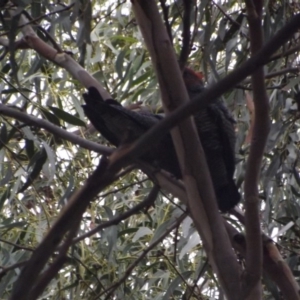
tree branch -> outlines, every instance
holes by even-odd
[[[46,287],[50,282],[58,273],[61,268],[66,261],[67,258],[66,255],[70,245],[71,245],[73,237],[76,235],[80,222],[81,219],[77,219],[68,233],[67,236],[59,250],[59,254],[58,255],[48,269],[43,272],[39,277],[32,290],[28,298],[34,300],[32,299],[37,299],[39,295],[43,292]]]
[[[183,3],[184,7],[183,20],[182,43],[182,47],[181,52],[179,58],[179,63],[181,68],[185,66],[187,62],[190,53],[191,43],[190,45],[191,39],[191,34],[190,29],[191,23],[190,25],[191,14],[193,2],[192,0],[184,0]]]
[[[102,159],[99,165],[92,175],[88,179],[82,188],[78,192],[74,193],[66,205],[61,212],[58,218],[41,243],[37,248],[22,271],[14,285],[10,300],[24,300],[29,299],[28,297],[41,271],[56,248],[63,238],[65,234],[74,228],[91,201],[100,191],[115,180],[115,175],[126,161],[120,155],[118,160],[114,163],[109,165],[107,159]]]
[[[0,113],[18,120],[28,125],[33,125],[46,130],[56,136],[69,141],[86,149],[100,153],[104,155],[108,155],[112,154],[114,150],[108,147],[103,146],[97,143],[84,139],[57,126],[53,124],[48,121],[26,114],[15,109],[10,108],[0,103]]]
[[[300,48],[300,43],[294,47],[291,48],[281,53],[275,54],[270,57],[268,61],[270,62],[290,55],[293,54],[298,55],[295,53],[299,52]]]
[[[178,128],[172,130],[171,132],[180,164],[188,200],[187,204],[195,225],[201,237],[208,256],[214,270],[218,275],[222,286],[230,299],[240,299],[239,294],[239,267],[232,249],[221,218],[219,214],[210,176],[202,147],[192,119],[187,119],[178,124]],[[132,1],[134,12],[152,59],[158,78],[162,95],[164,110],[168,113],[188,101],[188,97],[177,61],[175,53],[164,29],[158,10],[154,1],[139,1]]]
[[[292,272],[287,264],[281,256],[276,246],[269,237],[263,234],[263,268],[267,275],[277,284],[286,300],[300,300],[300,293],[299,286],[292,273]],[[224,220],[225,225],[233,246],[235,250],[239,252],[246,259],[246,240],[244,236],[238,232],[236,228]],[[244,223],[244,218],[240,215],[235,214],[243,225]]]
[[[252,76],[254,111],[255,113],[252,138],[249,157],[247,162],[244,187],[245,193],[245,203],[246,245],[247,249],[246,260],[246,271],[244,280],[245,292],[248,299],[261,299],[262,295],[261,283],[260,281],[262,273],[262,250],[259,208],[258,185],[263,154],[267,140],[270,126],[268,97],[266,91],[264,80],[264,70],[261,66]],[[262,16],[262,2],[259,0],[246,0],[246,4],[250,35],[250,44],[252,55],[258,52],[263,47]]]
[[[298,67],[288,67],[277,71],[266,74],[264,76],[265,79],[269,79],[275,77],[283,75],[290,73],[299,74],[300,68]],[[252,79],[247,79],[242,82],[242,84],[244,84],[251,83]]]
[[[169,14],[169,7],[166,3],[166,0],[159,0],[162,9],[164,21],[166,28],[170,41],[172,42],[173,39],[172,34],[172,29],[168,20]]]
[[[132,208],[128,210],[124,213],[108,221],[104,222],[103,222],[97,226],[92,230],[78,237],[73,240],[73,244],[74,244],[100,231],[105,228],[110,227],[110,226],[119,224],[122,221],[137,213],[144,208],[149,206],[153,204],[157,197],[160,187],[156,185],[155,185],[145,199],[141,202]]]

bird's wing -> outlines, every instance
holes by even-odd
[[[148,130],[162,119],[164,116],[152,114],[149,112],[142,111],[138,113],[127,109],[114,100],[111,99],[104,101],[95,88],[90,88],[88,93],[84,94],[83,96],[86,103],[83,108],[86,115],[97,130],[111,143],[116,146],[119,146],[122,142],[129,143],[134,141],[143,135]],[[170,172],[180,179],[181,174],[171,136],[170,134],[166,134],[164,137],[149,144],[147,152],[141,156],[144,161]]]
[[[115,100],[111,99],[104,101],[96,88],[92,87],[88,89],[88,93],[83,94],[86,105],[83,105],[84,112],[94,126],[108,141],[117,146],[124,141],[131,142],[137,139],[149,129],[157,123],[159,119],[155,114],[143,114],[132,111],[125,108]]]
[[[221,103],[218,102],[208,106],[208,110],[212,113],[216,126],[220,140],[220,144],[222,148],[222,154],[228,175],[229,178],[233,178],[235,167],[235,143],[236,139],[235,135],[234,126],[233,124],[234,120],[225,106]]]

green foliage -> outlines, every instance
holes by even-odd
[[[125,276],[125,280],[113,290],[114,299],[219,299],[219,286],[207,262],[206,254],[190,219],[185,220],[148,253],[143,252],[163,235],[186,209],[177,200],[161,192],[153,206],[73,244],[64,265],[44,291],[40,299],[104,299],[109,293],[104,291]],[[73,193],[80,188],[99,162],[99,154],[80,147],[37,126],[32,126],[2,114],[1,119],[0,142],[0,252],[0,299],[7,299],[18,276],[20,268],[39,244]],[[160,96],[152,65],[130,7],[130,1],[76,1],[69,5],[44,0],[40,1],[19,1],[20,10],[24,10],[39,38],[57,48],[67,52],[103,85],[114,98],[126,105],[139,101],[155,110],[160,107]],[[261,211],[261,223],[265,232],[272,236],[289,223],[276,240],[295,275],[299,279],[299,262],[296,255],[299,249],[300,203],[299,146],[300,142],[299,99],[298,52],[293,52],[270,61],[265,67],[266,74],[271,74],[266,81],[270,105],[271,129],[262,165],[260,185]],[[87,139],[108,144],[94,133],[84,127],[87,122],[81,107],[84,87],[65,70],[42,57],[33,50],[3,46],[0,53],[2,103],[35,117],[40,118]],[[249,57],[248,25],[244,5],[238,1],[228,1],[217,4],[207,1],[194,1],[191,17],[192,46],[188,64],[196,70],[202,70],[209,85],[224,77]],[[154,184],[141,171],[132,171],[101,192],[83,216],[77,238],[101,224],[123,214],[146,197]],[[223,96],[236,121],[237,143],[236,147],[237,159],[236,180],[242,190],[249,146],[246,141],[251,120],[245,94],[251,99],[252,84],[246,79]],[[296,11],[297,4],[286,1],[267,1],[263,27],[266,40],[270,39]],[[182,1],[165,1],[169,7],[169,17],[175,50],[179,55],[182,45]],[[9,21],[7,9],[1,11],[1,34],[15,42],[21,40],[22,34],[16,23]],[[279,299],[278,289],[265,278],[265,299]],[[290,50],[300,42],[294,38],[282,51]],[[129,274],[125,273],[139,257],[140,260]],[[229,218],[233,225],[237,223]],[[48,267],[55,258],[55,253]]]

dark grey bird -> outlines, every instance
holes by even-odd
[[[197,129],[204,151],[218,202],[219,209],[224,212],[234,207],[240,200],[240,195],[233,179],[235,168],[235,143],[234,120],[221,100],[218,101],[197,112],[194,116]],[[122,143],[130,143],[136,140],[148,130],[160,121],[163,117],[159,115],[141,111],[137,112],[129,110],[113,99],[109,99],[104,101],[96,88],[92,87],[83,96],[86,104],[83,106],[84,112],[96,129],[113,145],[118,146]],[[157,141],[153,145],[149,145],[149,150],[140,158],[147,163],[153,164],[173,174],[178,178],[182,177],[171,135],[168,133],[162,139]],[[190,99],[197,97],[205,88],[200,75],[186,67],[183,73],[183,77]]]
[[[85,114],[97,130],[112,144],[118,147],[120,144],[131,143],[138,139],[142,135],[161,120],[164,116],[144,111],[136,112],[123,107],[120,103],[112,99],[104,100],[96,88],[92,87],[88,89],[88,93],[82,94],[86,104],[83,107]],[[164,169],[173,174],[178,178],[181,178],[181,173],[172,139],[170,134],[166,134],[163,138],[148,146],[150,150],[140,157],[142,160],[155,166]]]
[[[235,170],[235,142],[236,140],[234,127],[235,121],[222,101],[219,98],[217,101],[209,105],[205,108],[197,112],[194,116],[196,126],[205,154],[217,198],[219,209],[222,211],[227,211],[235,206],[240,200],[240,195],[233,178]],[[186,67],[183,73],[184,81],[191,100],[195,98],[204,91],[205,88],[202,79],[202,75]]]

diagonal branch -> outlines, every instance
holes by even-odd
[[[190,23],[191,17],[192,5],[194,4],[192,0],[184,0],[183,3],[184,9],[183,18],[183,22],[182,43],[182,47],[179,59],[180,68],[186,65],[190,53],[191,45],[191,31],[190,33],[191,21]]]
[[[120,156],[119,160],[110,166],[105,158],[101,160],[99,165],[92,175],[88,179],[84,185],[80,190],[73,194],[68,203],[61,212],[58,218],[41,243],[34,252],[26,265],[22,270],[16,282],[15,282],[10,300],[24,300],[29,299],[28,297],[41,271],[54,251],[62,240],[66,233],[70,231],[74,228],[91,201],[104,188],[110,184],[115,180],[115,175],[126,162],[126,160],[122,160],[122,156]]]
[[[69,248],[72,242],[73,237],[75,236],[78,230],[78,228],[80,224],[80,219],[77,219],[68,233],[67,236],[59,250],[59,254],[58,255],[52,263],[50,267],[46,270],[43,273],[37,281],[31,292],[29,296],[29,299],[37,299],[39,295],[43,292],[46,287],[50,282],[57,274],[63,265],[66,261],[67,257],[66,255]]]
[[[11,117],[29,125],[33,125],[46,130],[56,136],[69,141],[86,149],[100,153],[104,155],[110,155],[114,150],[108,147],[103,146],[97,143],[84,139],[57,126],[47,121],[24,113],[12,108],[10,108],[0,103],[0,114],[2,114]]]
[[[149,206],[153,204],[157,197],[160,187],[156,185],[155,185],[145,199],[141,202],[132,208],[128,210],[124,213],[108,221],[104,222],[103,222],[90,231],[78,237],[73,240],[73,244],[78,242],[108,227],[119,224],[122,221],[126,219],[135,214],[144,208]]]

